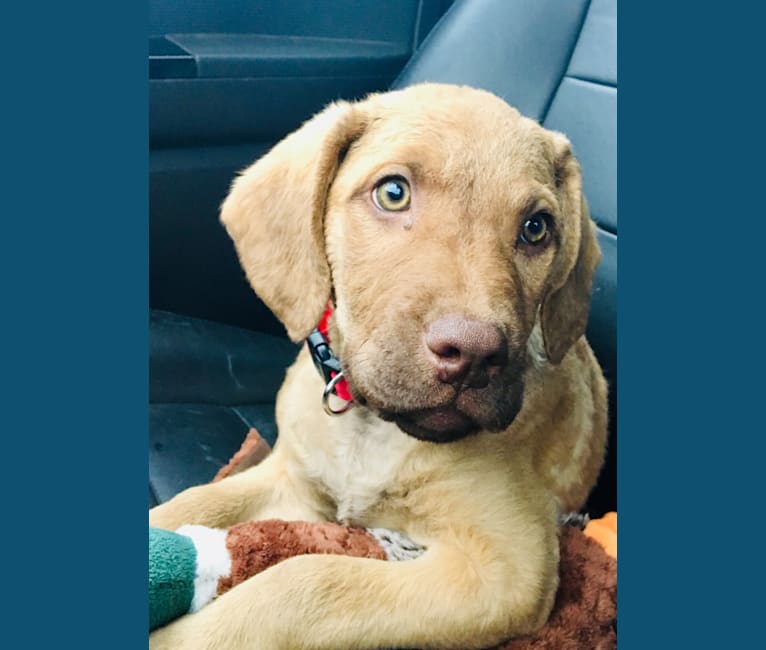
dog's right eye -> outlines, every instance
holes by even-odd
[[[409,184],[402,176],[393,176],[382,179],[374,188],[372,194],[373,201],[378,208],[384,211],[395,212],[403,211],[409,208],[411,200],[411,192]]]
[[[550,223],[551,217],[547,213],[541,212],[531,216],[524,221],[518,238],[525,244],[532,246],[537,246],[547,243],[550,237]]]

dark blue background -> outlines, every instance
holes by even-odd
[[[3,290],[0,300],[3,381],[0,426],[3,441],[2,538],[7,549],[3,580],[5,593],[3,647],[145,648],[148,630],[146,501],[148,392],[148,245],[147,6],[142,3],[50,3],[7,4],[2,16],[2,199],[0,240]]]
[[[3,19],[3,99],[2,304],[3,541],[6,546],[6,632],[23,637],[22,647],[135,648],[146,644],[147,306],[147,7],[139,3],[84,2],[6,6]],[[746,3],[681,6],[627,2],[620,5],[619,207],[621,228],[619,278],[620,439],[619,450],[619,628],[621,649],[664,647],[747,647],[759,624],[761,579],[760,502],[763,492],[762,415],[763,364],[762,267],[764,166],[761,103],[754,98],[763,77],[762,21],[741,9]]]
[[[620,216],[618,328],[619,387],[618,508],[620,515],[618,620],[621,650],[671,647],[744,648],[761,646],[762,542],[760,535],[760,504],[763,494],[763,418],[753,411],[763,407],[763,320],[756,296],[762,296],[763,224],[763,109],[753,101],[763,80],[762,19],[747,13],[745,4],[621,3],[619,9],[618,197]]]

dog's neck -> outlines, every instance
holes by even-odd
[[[328,387],[332,384],[331,392],[341,399],[348,403],[354,402],[350,391],[347,380],[343,377],[340,363],[330,346],[329,329],[329,320],[333,312],[332,302],[328,302],[327,307],[319,323],[306,340],[314,364]],[[339,375],[341,379],[336,379]]]

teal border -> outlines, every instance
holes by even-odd
[[[80,647],[145,647],[147,627],[146,536],[147,414],[147,5],[94,2],[13,4],[3,10],[3,130],[2,289],[4,497],[7,584],[13,585],[4,613],[27,647],[59,647],[72,640]],[[758,307],[762,277],[762,101],[755,95],[763,75],[761,20],[741,4],[624,3],[619,10],[619,369],[619,633],[621,650],[663,647],[759,647],[760,598],[749,595],[760,581],[760,514],[763,418],[751,414],[763,403],[760,353],[763,325]]]
[[[148,625],[147,564],[147,376],[148,160],[147,7],[144,3],[75,2],[71,3],[15,3],[3,9],[3,126],[2,256],[2,331],[3,533],[7,545],[5,625],[6,647],[145,648]]]
[[[742,3],[622,3],[619,12],[619,74],[620,78],[618,192],[620,218],[618,335],[619,383],[618,509],[620,513],[618,595],[620,649],[672,648],[749,648],[762,646],[760,603],[761,561],[760,512],[763,493],[763,415],[751,415],[763,402],[762,340],[764,327],[757,300],[763,293],[763,235],[763,100],[747,94],[762,95],[764,22]],[[732,223],[745,223],[741,236],[730,237]]]

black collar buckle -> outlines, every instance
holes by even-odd
[[[306,340],[307,345],[312,358],[313,363],[327,384],[332,380],[334,376],[341,373],[341,368],[340,363],[330,347],[328,341],[318,329],[314,329],[309,335]]]

